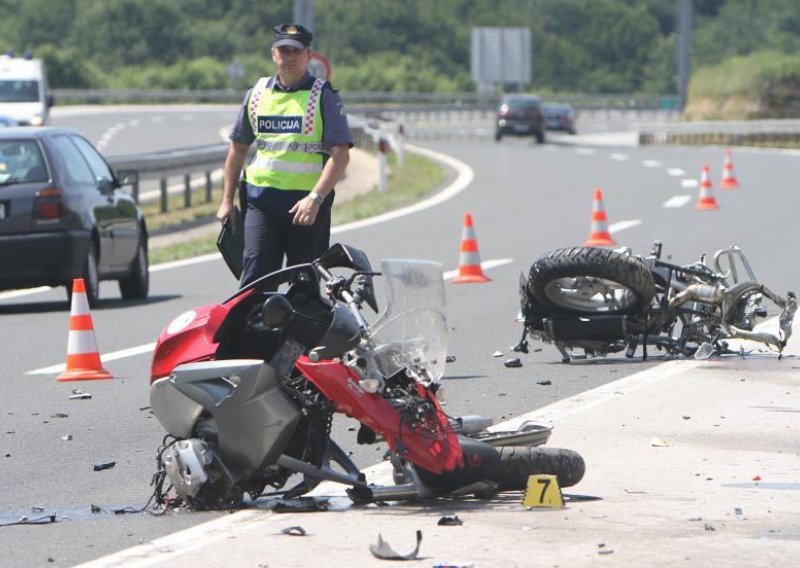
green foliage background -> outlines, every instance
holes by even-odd
[[[547,92],[674,94],[677,4],[676,0],[315,0],[315,48],[332,60],[335,86],[350,91],[472,91],[469,67],[471,27],[478,26],[526,26],[532,30],[533,84],[526,87]],[[274,24],[292,19],[293,3],[288,0],[0,0],[0,49],[29,50],[46,61],[51,83],[54,88],[245,89],[258,75],[273,72],[269,52]],[[694,0],[693,70],[723,65],[732,58],[769,53],[788,56],[800,52],[800,0]],[[245,71],[241,77],[230,77],[229,67],[234,62]]]

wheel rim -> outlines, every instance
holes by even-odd
[[[624,311],[633,307],[638,300],[637,296],[630,288],[612,280],[593,277],[565,277],[549,281],[544,288],[545,296],[552,304],[569,310],[585,312],[604,312],[608,313]]]

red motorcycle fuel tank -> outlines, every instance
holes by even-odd
[[[186,363],[213,359],[218,346],[214,338],[220,326],[227,316],[233,306],[222,304],[209,304],[192,309],[175,317],[170,324],[162,330],[156,345],[151,366],[151,384],[158,379],[168,376],[176,366]]]

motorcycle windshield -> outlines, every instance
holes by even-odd
[[[384,259],[381,265],[382,276],[386,287],[386,308],[372,327],[371,336],[374,345],[376,362],[381,373],[387,377],[407,368],[424,368],[432,380],[437,381],[444,373],[447,344],[446,307],[442,265],[433,261],[398,259]]]

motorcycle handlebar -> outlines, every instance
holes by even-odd
[[[345,302],[358,323],[363,332],[368,329],[368,324],[361,314],[360,305],[363,300],[359,294],[354,295],[349,288],[348,282],[345,278],[333,274],[323,266],[315,265],[317,272],[323,277],[326,286],[334,299]]]

